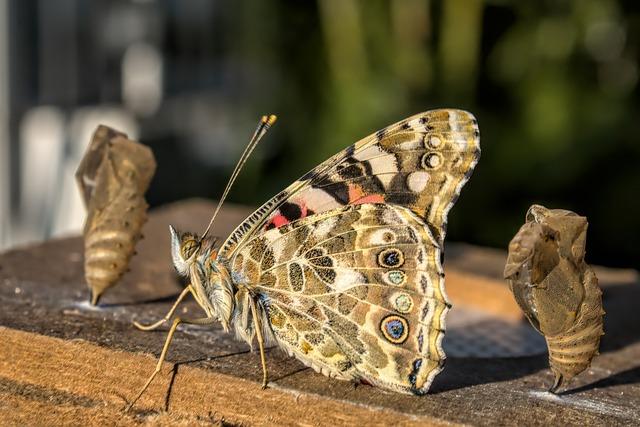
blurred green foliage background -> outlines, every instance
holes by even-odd
[[[527,207],[534,203],[573,210],[589,218],[588,260],[611,265],[638,266],[640,158],[638,95],[638,46],[640,31],[637,3],[608,0],[562,1],[507,1],[451,0],[441,2],[420,0],[368,1],[320,0],[315,4],[296,2],[246,2],[233,26],[239,31],[228,37],[251,70],[259,70],[251,96],[242,100],[247,110],[278,112],[281,120],[262,144],[262,161],[254,161],[233,192],[232,201],[257,204],[336,151],[386,125],[423,110],[444,107],[464,108],[474,113],[479,121],[483,153],[480,163],[450,216],[449,239],[504,248],[523,221]],[[221,186],[207,194],[214,197]]]
[[[15,124],[35,105],[57,105],[70,115],[79,106],[117,104],[130,109],[139,129],[137,137],[155,150],[159,168],[148,196],[153,206],[193,196],[218,199],[235,162],[262,114],[277,113],[279,120],[245,168],[230,196],[231,202],[258,205],[329,156],[376,130],[420,111],[446,107],[467,109],[476,115],[481,131],[482,159],[450,215],[448,239],[504,249],[523,221],[526,210],[532,203],[575,211],[589,218],[588,261],[607,265],[639,267],[640,165],[638,69],[640,34],[640,3],[634,0],[337,0],[297,1],[119,0],[43,2],[28,0],[11,2],[10,17],[12,92],[17,100],[11,108]],[[127,80],[144,84],[148,74],[124,63],[130,46],[141,43],[161,60],[160,100],[156,107],[141,112],[127,106]],[[58,68],[67,61],[72,65],[69,72]]]

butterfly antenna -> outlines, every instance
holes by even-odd
[[[208,233],[233,184],[239,173],[258,143],[270,127],[278,120],[276,115],[266,115],[261,118],[255,131],[250,141],[244,151],[235,167],[233,172],[219,201],[208,225],[201,237],[202,240]]]

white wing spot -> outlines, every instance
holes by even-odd
[[[304,200],[308,209],[317,212],[321,212],[332,209],[340,207],[340,205],[330,194],[323,190],[318,188],[309,188],[302,193],[298,198],[300,200]]]
[[[422,192],[426,187],[429,180],[430,176],[427,172],[421,171],[415,171],[408,175],[406,180],[407,188],[413,192],[418,193]]]
[[[353,287],[354,284],[361,283],[366,283],[365,277],[360,273],[354,270],[346,269],[336,269],[336,277],[333,284],[331,285],[336,291],[343,292],[348,290]]]
[[[396,242],[397,237],[393,231],[389,229],[380,229],[371,233],[368,239],[368,243],[372,246],[383,245]]]

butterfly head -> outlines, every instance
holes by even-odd
[[[203,239],[195,234],[187,232],[180,232],[170,225],[171,241],[171,250],[173,263],[178,273],[184,276],[188,276],[190,271],[190,267],[203,255],[210,258],[215,250],[214,247],[216,239]]]

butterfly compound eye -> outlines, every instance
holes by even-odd
[[[192,257],[198,248],[199,247],[199,243],[194,239],[188,239],[183,243],[181,251],[184,259],[188,259]]]

